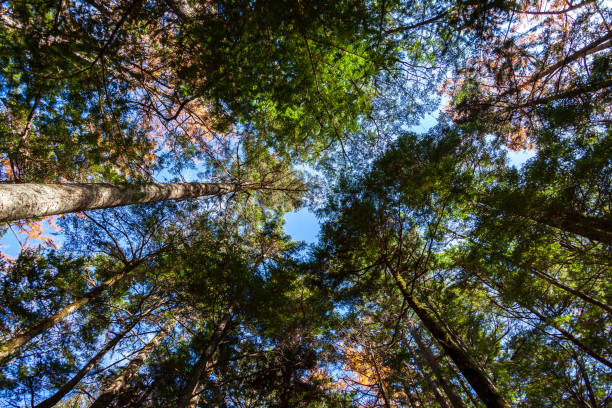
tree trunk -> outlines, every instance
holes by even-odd
[[[523,307],[528,310],[539,318],[542,322],[542,323],[546,324],[560,332],[564,338],[572,343],[592,357],[601,363],[605,365],[610,369],[612,369],[612,361],[607,359],[584,343],[571,333],[553,322],[534,308],[528,306],[524,306],[519,304],[519,306]]]
[[[36,337],[64,319],[77,311],[83,306],[100,297],[104,291],[111,287],[126,276],[130,272],[140,264],[137,262],[126,265],[121,272],[105,281],[101,285],[96,287],[82,297],[77,299],[72,303],[28,329],[26,332],[17,336],[0,346],[0,366],[4,365],[10,360],[10,356],[19,348],[26,344]]]
[[[371,362],[374,368],[374,371],[376,376],[376,380],[378,384],[379,393],[381,394],[385,408],[391,408],[390,399],[380,371],[377,359],[372,350],[370,345],[367,345],[368,351],[370,356]]]
[[[156,183],[128,185],[115,185],[99,183],[51,184],[19,183],[17,184],[0,184],[0,222],[89,210],[107,208],[132,204],[220,195],[243,190],[243,185],[227,183]]]
[[[131,331],[144,316],[142,313],[138,318],[134,319],[127,327],[118,334],[99,351],[95,356],[91,358],[87,364],[80,369],[78,373],[74,376],[54,394],[50,397],[35,406],[34,408],[51,408],[56,404],[78,384],[87,374],[104,356],[108,352],[115,347],[124,336]]]
[[[612,316],[612,307],[608,304],[596,299],[589,295],[582,292],[582,291],[572,288],[553,277],[543,272],[533,269],[526,269],[537,276],[541,277],[553,285],[583,300],[602,309],[608,313],[611,318]]]
[[[480,398],[487,407],[496,408],[508,408],[509,406],[488,376],[473,360],[470,356],[459,344],[431,315],[410,292],[404,280],[397,271],[390,269],[406,301],[415,313],[420,319],[424,326],[436,340],[442,348],[449,356],[474,389]]]
[[[471,204],[488,212],[518,217],[531,220],[537,223],[549,226],[555,228],[610,245],[612,245],[612,221],[604,218],[590,217],[571,211],[560,213],[555,209],[555,212],[534,210],[527,207],[522,209],[510,208],[497,208],[493,203],[492,205],[478,201]]]
[[[442,393],[436,382],[424,369],[421,363],[419,356],[414,351],[411,346],[407,344],[407,346],[412,355],[413,355],[414,361],[419,371],[431,390],[435,398],[438,402],[441,408],[450,408],[449,404],[442,394]]]
[[[417,345],[437,379],[440,383],[454,408],[467,408],[463,400],[456,392],[452,385],[443,374],[437,358],[434,355],[421,336],[414,324],[410,323],[408,328]]]
[[[208,345],[201,354],[193,368],[187,383],[182,391],[176,408],[195,408],[198,404],[202,389],[202,375],[210,370],[213,362],[213,356],[218,350],[221,342],[229,330],[232,317],[232,307],[230,307],[215,329]]]
[[[172,326],[173,326],[170,320],[163,325],[161,329],[138,353],[112,382],[97,398],[88,408],[107,408],[125,391],[131,379],[152,353],[156,350],[159,345],[168,334]]]
[[[567,214],[547,214],[533,218],[535,221],[581,236],[610,245],[612,245],[612,227],[611,222],[602,218],[589,217],[573,213]]]
[[[543,323],[553,328],[561,333],[563,338],[569,341],[598,361],[610,368],[612,368],[612,361],[608,360],[600,354],[588,346],[571,333],[556,324],[534,308],[524,304],[516,302],[515,303],[520,307],[527,310],[538,317],[541,321]],[[499,284],[478,274],[476,274],[484,283],[495,289],[500,293],[503,289]]]

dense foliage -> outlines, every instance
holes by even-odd
[[[8,1],[0,1],[0,187],[66,183],[224,182],[242,186],[229,194],[197,199],[131,205],[0,225],[7,246],[0,255],[0,405],[18,407],[482,407],[606,407],[612,404],[612,11],[605,1],[340,0],[261,1],[117,0]],[[307,204],[322,222],[317,243],[294,242],[285,231],[284,215]],[[418,123],[438,118],[425,132]]]

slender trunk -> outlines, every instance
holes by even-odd
[[[220,195],[240,191],[244,186],[236,184],[224,183],[157,183],[126,185],[115,185],[99,183],[49,184],[22,183],[18,184],[0,184],[0,222],[89,210],[107,208],[132,204]]]
[[[171,320],[163,325],[161,329],[138,353],[115,379],[108,386],[88,408],[107,408],[125,391],[131,379],[152,353],[156,350],[159,345],[168,334],[172,326]]]
[[[554,64],[546,69],[539,72],[526,82],[526,84],[533,83],[544,77],[553,73],[560,68],[564,67],[572,62],[597,52],[612,47],[612,33],[609,32],[608,34],[594,41]]]
[[[404,386],[404,392],[409,403],[411,408],[417,408],[417,407],[412,397],[412,395],[411,391],[408,386]]]
[[[525,308],[538,317],[544,324],[548,325],[561,333],[563,338],[569,341],[595,359],[609,368],[612,369],[612,361],[607,359],[584,343],[575,336],[568,331],[557,325],[553,323],[542,314],[533,308],[531,307],[520,305],[520,306]]]
[[[232,317],[232,307],[230,307],[215,329],[208,345],[201,354],[193,368],[187,383],[182,391],[176,408],[195,408],[198,404],[202,389],[202,375],[210,370],[213,363],[213,356],[218,350],[221,342],[229,330]]]
[[[368,349],[377,380],[379,391],[383,399],[384,404],[385,408],[391,408],[390,400],[384,383],[382,378],[376,357],[372,351],[371,347],[368,344]]]
[[[23,333],[14,337],[9,341],[0,346],[0,366],[7,363],[10,359],[11,355],[15,353],[18,349],[34,339],[34,338],[77,311],[82,307],[91,302],[100,298],[105,290],[109,289],[139,265],[139,263],[133,263],[125,266],[121,272],[107,280],[84,295],[62,309],[33,326]]]
[[[544,279],[553,285],[583,300],[602,309],[608,313],[612,318],[612,306],[599,300],[592,297],[576,289],[572,288],[553,277],[543,272],[533,269],[529,269],[532,273]]]
[[[409,305],[432,336],[449,356],[474,389],[480,398],[487,407],[496,408],[508,408],[509,406],[497,389],[495,385],[484,371],[475,363],[471,357],[459,344],[431,315],[410,292],[405,282],[398,272],[391,269],[393,275],[401,292]]]
[[[519,306],[527,310],[538,317],[541,321],[543,323],[553,328],[561,333],[563,338],[569,341],[585,352],[598,361],[610,368],[612,368],[612,362],[608,360],[594,350],[589,347],[584,343],[568,331],[553,323],[542,314],[532,307],[521,304],[522,303],[514,302]],[[482,282],[490,286],[499,292],[500,292],[504,289],[499,284],[478,274],[475,275],[480,278]]]
[[[527,208],[523,209],[501,209],[483,202],[474,202],[471,204],[476,207],[492,213],[506,214],[526,219],[529,219],[535,222],[588,238],[592,240],[612,245],[612,221],[599,217],[590,217],[571,211],[563,213],[556,212],[552,213],[545,211],[538,213],[538,211],[531,211]]]
[[[421,408],[427,406],[424,402],[423,403],[424,399],[418,389],[414,380],[412,384],[414,391],[414,396],[416,399],[417,404],[419,408]]]
[[[418,370],[428,385],[434,395],[435,398],[438,402],[441,408],[450,408],[449,404],[442,394],[440,389],[437,384],[432,378],[424,369],[421,363],[419,356],[415,352],[410,345],[407,345],[410,352],[413,356],[414,360]]]
[[[408,328],[417,345],[437,379],[440,383],[454,408],[467,408],[462,398],[457,393],[452,385],[443,374],[438,360],[434,355],[430,348],[429,348],[420,334],[414,324],[410,323]]]
[[[51,408],[56,404],[78,384],[87,374],[104,356],[108,352],[115,347],[124,336],[131,331],[142,318],[144,315],[143,313],[139,318],[135,319],[123,330],[118,334],[109,342],[93,357],[89,360],[87,364],[80,369],[78,373],[74,376],[55,393],[50,397],[35,406],[34,408]]]

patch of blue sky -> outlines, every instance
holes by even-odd
[[[285,215],[285,231],[294,241],[300,241],[311,244],[317,241],[320,230],[320,221],[312,211],[306,207],[299,210],[291,212]]]
[[[507,149],[507,154],[508,160],[510,165],[518,169],[519,169],[530,159],[536,155],[536,149],[528,150],[514,151]]]

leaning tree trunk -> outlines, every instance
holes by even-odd
[[[448,402],[444,396],[437,383],[428,372],[427,373],[421,363],[420,358],[411,346],[407,344],[408,349],[413,356],[416,366],[421,375],[434,395],[435,398],[438,402],[441,408],[451,408]]]
[[[391,269],[394,278],[405,300],[421,321],[424,326],[453,361],[457,367],[467,380],[487,407],[494,408],[508,408],[509,406],[488,376],[474,361],[471,357],[461,346],[446,329],[441,326],[410,292],[404,280],[398,272]]]
[[[218,352],[220,343],[228,332],[231,323],[232,315],[232,308],[230,307],[215,329],[208,345],[204,350],[198,359],[191,372],[187,383],[182,391],[176,408],[195,408],[198,404],[200,398],[202,385],[202,375],[211,369],[214,354]]]
[[[91,302],[100,298],[105,290],[109,289],[140,264],[136,262],[125,266],[121,272],[113,276],[104,282],[70,304],[30,328],[22,334],[14,337],[9,341],[0,346],[0,366],[7,363],[12,355],[20,348],[45,331],[77,311],[82,307]]]
[[[585,301],[602,309],[608,313],[611,318],[612,316],[612,306],[593,297],[569,286],[560,281],[544,272],[539,271],[535,269],[529,268],[528,270],[537,276],[541,277],[553,285]]]
[[[88,373],[104,356],[108,352],[116,346],[123,337],[133,329],[144,316],[144,314],[135,319],[123,330],[118,334],[99,351],[95,356],[90,359],[86,365],[81,368],[77,374],[76,374],[54,394],[50,397],[35,406],[34,408],[51,408],[56,404],[76,386]]]
[[[142,365],[155,350],[168,334],[172,326],[171,320],[163,325],[161,329],[138,353],[123,370],[106,388],[88,408],[107,408],[125,391],[128,386],[129,382]]]
[[[371,346],[368,344],[367,346],[369,356],[370,355],[372,366],[374,367],[374,371],[378,385],[379,392],[383,398],[384,408],[391,408],[391,404],[389,396],[381,374],[377,359],[372,350]]]
[[[426,343],[412,322],[408,326],[409,331],[416,342],[418,348],[425,358],[429,366],[444,390],[454,408],[467,408],[462,398],[457,393],[452,385],[443,373],[438,361],[438,360]]]
[[[612,220],[609,218],[585,216],[574,211],[560,211],[557,209],[553,211],[541,211],[527,207],[523,208],[507,208],[502,205],[498,208],[493,204],[477,201],[479,202],[472,202],[472,205],[487,212],[495,214],[504,214],[508,216],[514,216],[533,221],[537,223],[551,227],[600,242],[608,245],[612,245]]]
[[[577,213],[572,212],[563,214],[553,213],[555,214],[548,213],[538,216],[532,217],[535,221],[578,235],[586,237],[592,240],[598,241],[608,245],[612,245],[612,222],[603,218],[592,217],[584,216]]]
[[[132,204],[192,198],[203,196],[215,196],[240,191],[249,185],[244,185],[228,183],[156,183],[125,185],[114,185],[102,183],[46,184],[25,183],[0,184],[0,222],[89,210],[115,207]]]

